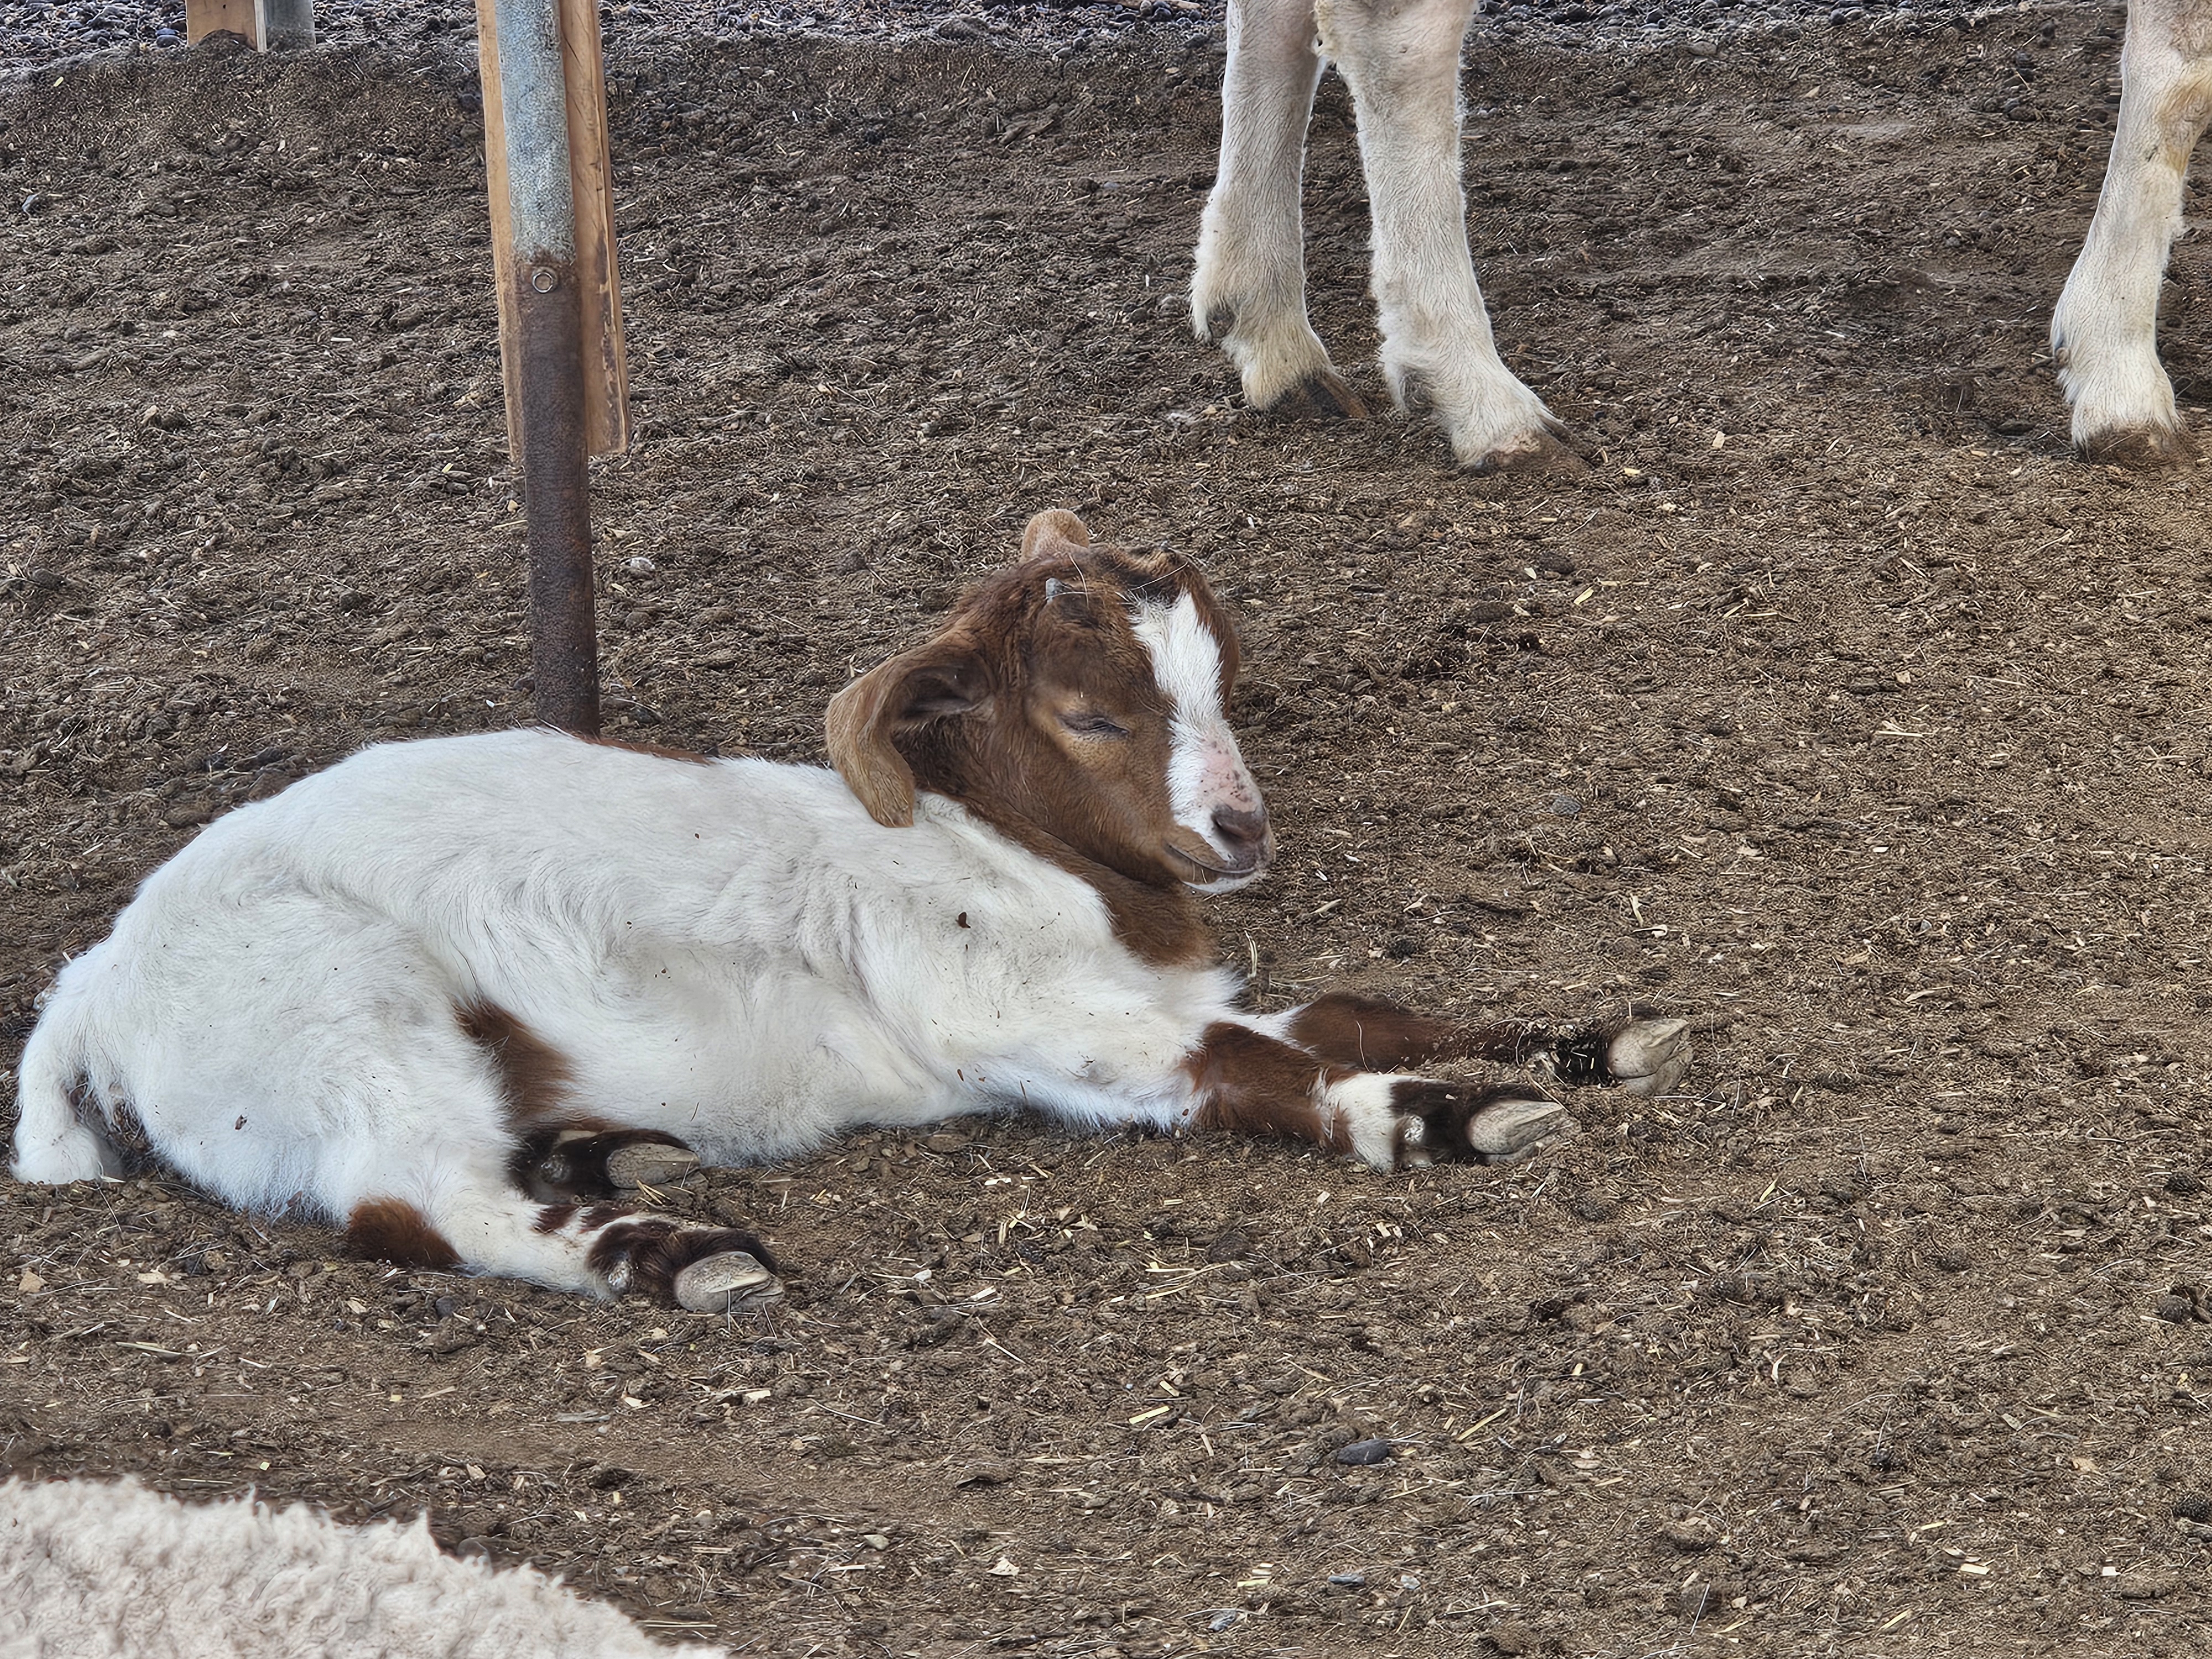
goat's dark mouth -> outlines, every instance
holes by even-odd
[[[1173,860],[1199,872],[1200,885],[1216,880],[1239,878],[1254,874],[1261,867],[1263,860],[1257,852],[1248,859],[1240,861],[1225,859],[1202,859],[1170,842],[1164,848]]]

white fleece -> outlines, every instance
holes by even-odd
[[[191,1508],[136,1484],[77,1480],[0,1486],[0,1659],[726,1659],[725,1649],[690,1644],[672,1650],[651,1641],[615,1608],[584,1601],[527,1566],[503,1571],[443,1555],[422,1522],[348,1528],[304,1505],[278,1512],[251,1498]]]

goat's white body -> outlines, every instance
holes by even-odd
[[[533,731],[380,746],[218,822],[148,880],[106,940],[64,967],[23,1058],[15,1174],[52,1182],[100,1175],[101,1148],[70,1097],[134,1111],[155,1149],[191,1180],[239,1206],[276,1211],[297,1203],[339,1221],[365,1200],[398,1197],[435,1217],[465,1260],[539,1277],[527,1239],[486,1253],[479,1204],[513,1209],[499,1167],[514,1136],[491,1058],[457,1024],[456,1010],[488,1003],[516,1018],[566,1059],[579,1111],[678,1137],[711,1164],[770,1158],[806,1150],[857,1124],[919,1124],[990,1104],[1023,1104],[1081,1123],[1179,1123],[1195,1103],[1181,1066],[1209,1022],[1231,1017],[1236,981],[1224,970],[1150,965],[1116,941],[1099,893],[940,797],[923,796],[911,829],[876,824],[833,772],[751,760],[685,763]]]
[[[1547,450],[1551,418],[1541,402],[1499,359],[1468,249],[1461,171],[1460,52],[1474,0],[1231,0],[1220,167],[1202,221],[1192,290],[1194,325],[1202,339],[1218,335],[1239,368],[1249,402],[1267,408],[1307,385],[1334,381],[1334,368],[1306,318],[1300,193],[1306,127],[1324,56],[1338,64],[1353,98],[1373,221],[1373,286],[1383,339],[1382,361],[1394,400],[1431,407],[1463,465],[1511,465]]]
[[[2172,245],[2184,228],[2181,198],[2191,151],[2212,118],[2212,0],[2131,0],[2123,52],[2123,100],[2096,214],[2052,319],[2052,343],[2062,383],[2071,404],[2073,440],[2086,452],[2124,459],[2166,459],[2185,452],[2185,443],[2171,382],[2157,359],[2156,317],[2160,288]]]
[[[0,1485],[0,1655],[13,1659],[382,1659],[390,1654],[439,1655],[447,1659],[721,1659],[721,1648],[659,1646],[612,1607],[585,1601],[526,1566],[503,1572],[443,1555],[422,1523],[345,1527],[302,1505],[278,1513],[250,1500],[189,1508],[134,1483],[83,1480]]]

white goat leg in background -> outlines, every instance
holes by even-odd
[[[1472,11],[1472,0],[1319,0],[1316,9],[1322,46],[1346,79],[1353,98],[1374,225],[1372,284],[1383,333],[1382,363],[1394,398],[1404,410],[1431,409],[1447,432],[1460,465],[1480,470],[1547,465],[1570,458],[1553,435],[1557,425],[1540,399],[1504,366],[1497,351],[1468,244],[1461,160],[1460,49]]]
[[[2182,189],[2191,151],[2212,118],[2212,0],[2132,0],[2122,58],[2123,100],[2105,180],[2091,228],[2053,316],[2051,336],[2055,363],[2071,407],[2073,441],[2085,455],[2128,465],[2158,465],[2188,459],[2194,450],[2176,410],[2172,384],[2157,359],[2156,317],[2159,292],[2172,243],[2182,228]]]
[[[1193,282],[1193,324],[1200,340],[1221,344],[1238,368],[1246,399],[1255,410],[1286,406],[1297,412],[1363,418],[1365,406],[1338,374],[1309,322],[1305,303],[1301,189],[1306,132],[1322,66],[1310,4],[1237,2],[1229,9],[1222,141],[1216,181],[1203,214]]]

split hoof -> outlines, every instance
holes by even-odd
[[[1539,431],[1515,442],[1492,449],[1471,459],[1462,459],[1462,470],[1479,475],[1512,473],[1565,477],[1584,474],[1589,471],[1589,463],[1562,438],[1548,431]]]
[[[1547,1099],[1506,1097],[1486,1104],[1465,1126],[1464,1135],[1470,1152],[1486,1164],[1502,1165],[1522,1162],[1545,1143],[1571,1131],[1576,1126],[1562,1104]]]
[[[785,1292],[781,1280],[754,1256],[738,1250],[704,1257],[678,1272],[672,1287],[677,1304],[689,1311],[713,1314],[762,1307],[781,1298]]]
[[[2077,447],[2085,460],[2134,470],[2151,471],[2191,465],[2201,458],[2199,447],[2185,428],[2179,423],[2111,428],[2081,440]]]
[[[605,1157],[605,1168],[609,1184],[619,1190],[659,1188],[685,1178],[700,1168],[700,1158],[688,1147],[662,1143],[639,1143],[618,1147]]]
[[[1605,1066],[1617,1086],[1633,1096],[1651,1097],[1671,1093],[1687,1073],[1694,1055],[1688,1019],[1669,1018],[1633,1018],[1610,1036],[1605,1052]]]
[[[1268,412],[1291,418],[1363,421],[1370,417],[1367,404],[1346,382],[1333,371],[1322,370],[1306,376],[1274,402]]]

